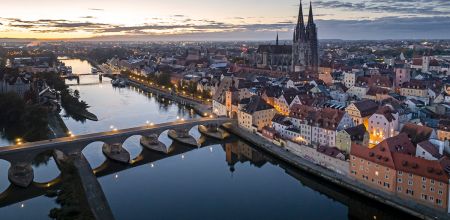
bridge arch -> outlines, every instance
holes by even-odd
[[[0,159],[0,192],[5,192],[10,186],[11,185],[9,180],[8,179],[8,171],[11,166],[11,164],[10,162],[6,160]],[[0,195],[2,194],[4,193],[0,193]]]
[[[160,133],[158,137],[158,141],[162,142],[166,147],[166,149],[173,144],[174,141],[170,138],[169,139],[168,132],[172,129],[168,129],[164,130]]]
[[[61,173],[56,160],[54,157],[54,153],[53,150],[46,150],[36,155],[32,162],[32,166],[34,173],[34,182],[39,184],[44,183],[50,182],[58,177]]]
[[[140,138],[141,140],[142,135],[133,135],[129,137],[123,142],[122,147],[129,152],[130,156],[130,161],[134,161],[139,159],[138,157],[141,155],[143,150],[144,150],[140,143]]]
[[[82,153],[90,165],[93,170],[94,170],[99,167],[107,160],[106,156],[105,156],[102,151],[102,147],[106,143],[102,141],[95,141],[88,144],[83,148]]]
[[[199,141],[202,135],[199,131],[198,129],[199,125],[195,125],[190,128],[188,133],[193,137],[194,137],[198,144],[199,142]]]

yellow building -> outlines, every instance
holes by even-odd
[[[352,117],[354,124],[357,125],[364,124],[367,130],[368,126],[368,118],[375,113],[378,109],[378,105],[376,102],[369,100],[363,100],[365,101],[356,102],[349,105],[346,109],[347,114],[351,117]]]
[[[401,87],[400,92],[402,96],[410,96],[426,98],[428,97],[428,90],[427,86],[422,83],[418,82],[411,82],[407,83],[404,83]]]
[[[271,125],[271,119],[275,116],[276,112],[274,108],[266,103],[261,97],[257,96],[253,96],[250,98],[244,99],[239,103],[238,110],[238,122],[239,126],[249,131],[255,132],[256,131],[262,131],[263,127]]]

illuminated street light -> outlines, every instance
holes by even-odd
[[[182,154],[181,157],[183,160],[185,158],[184,154]]]
[[[154,165],[152,162],[150,165],[153,169]]]

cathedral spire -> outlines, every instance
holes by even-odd
[[[277,31],[276,42],[277,47],[279,44],[279,36]]]
[[[308,25],[312,24],[310,25],[314,24],[313,16],[312,3],[310,0],[310,6],[308,20]]]
[[[295,34],[295,38],[294,40],[296,41],[301,40],[299,41],[303,41],[306,39],[305,30],[305,25],[303,11],[302,5],[302,1],[300,0],[299,12],[297,25],[296,26]]]

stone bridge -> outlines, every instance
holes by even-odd
[[[196,149],[194,148],[174,142],[171,146],[174,150],[167,154],[147,150],[143,147],[142,152],[137,157],[138,159],[129,164],[117,163],[107,158],[99,167],[92,169],[94,175],[98,178],[120,173],[120,172],[142,166],[151,165],[167,158],[175,157],[186,153]],[[54,179],[44,183],[33,182],[28,188],[17,187],[12,184],[3,192],[0,193],[0,208],[8,206],[40,196],[44,195],[48,192],[60,189],[61,183],[61,174]],[[221,145],[224,149],[224,145],[238,141],[237,137],[231,137],[225,140],[218,140],[210,138],[205,138],[202,142],[200,148],[216,145]]]
[[[188,136],[188,133],[193,127],[201,125],[211,128],[216,128],[226,123],[233,123],[234,121],[228,118],[201,118],[192,120],[178,120],[174,122],[170,122],[156,125],[148,124],[144,126],[131,128],[120,130],[113,130],[104,132],[81,135],[48,140],[36,142],[23,143],[23,144],[4,147],[0,148],[0,159],[8,161],[10,165],[8,172],[8,177],[11,182],[19,186],[26,187],[31,184],[34,178],[34,173],[32,167],[32,161],[40,154],[51,151],[61,153],[65,156],[75,157],[80,156],[84,148],[94,142],[103,142],[106,147],[111,151],[119,151],[123,150],[122,146],[125,141],[132,136],[139,135],[145,137],[159,137],[164,131],[171,131],[175,133],[180,137]]]

